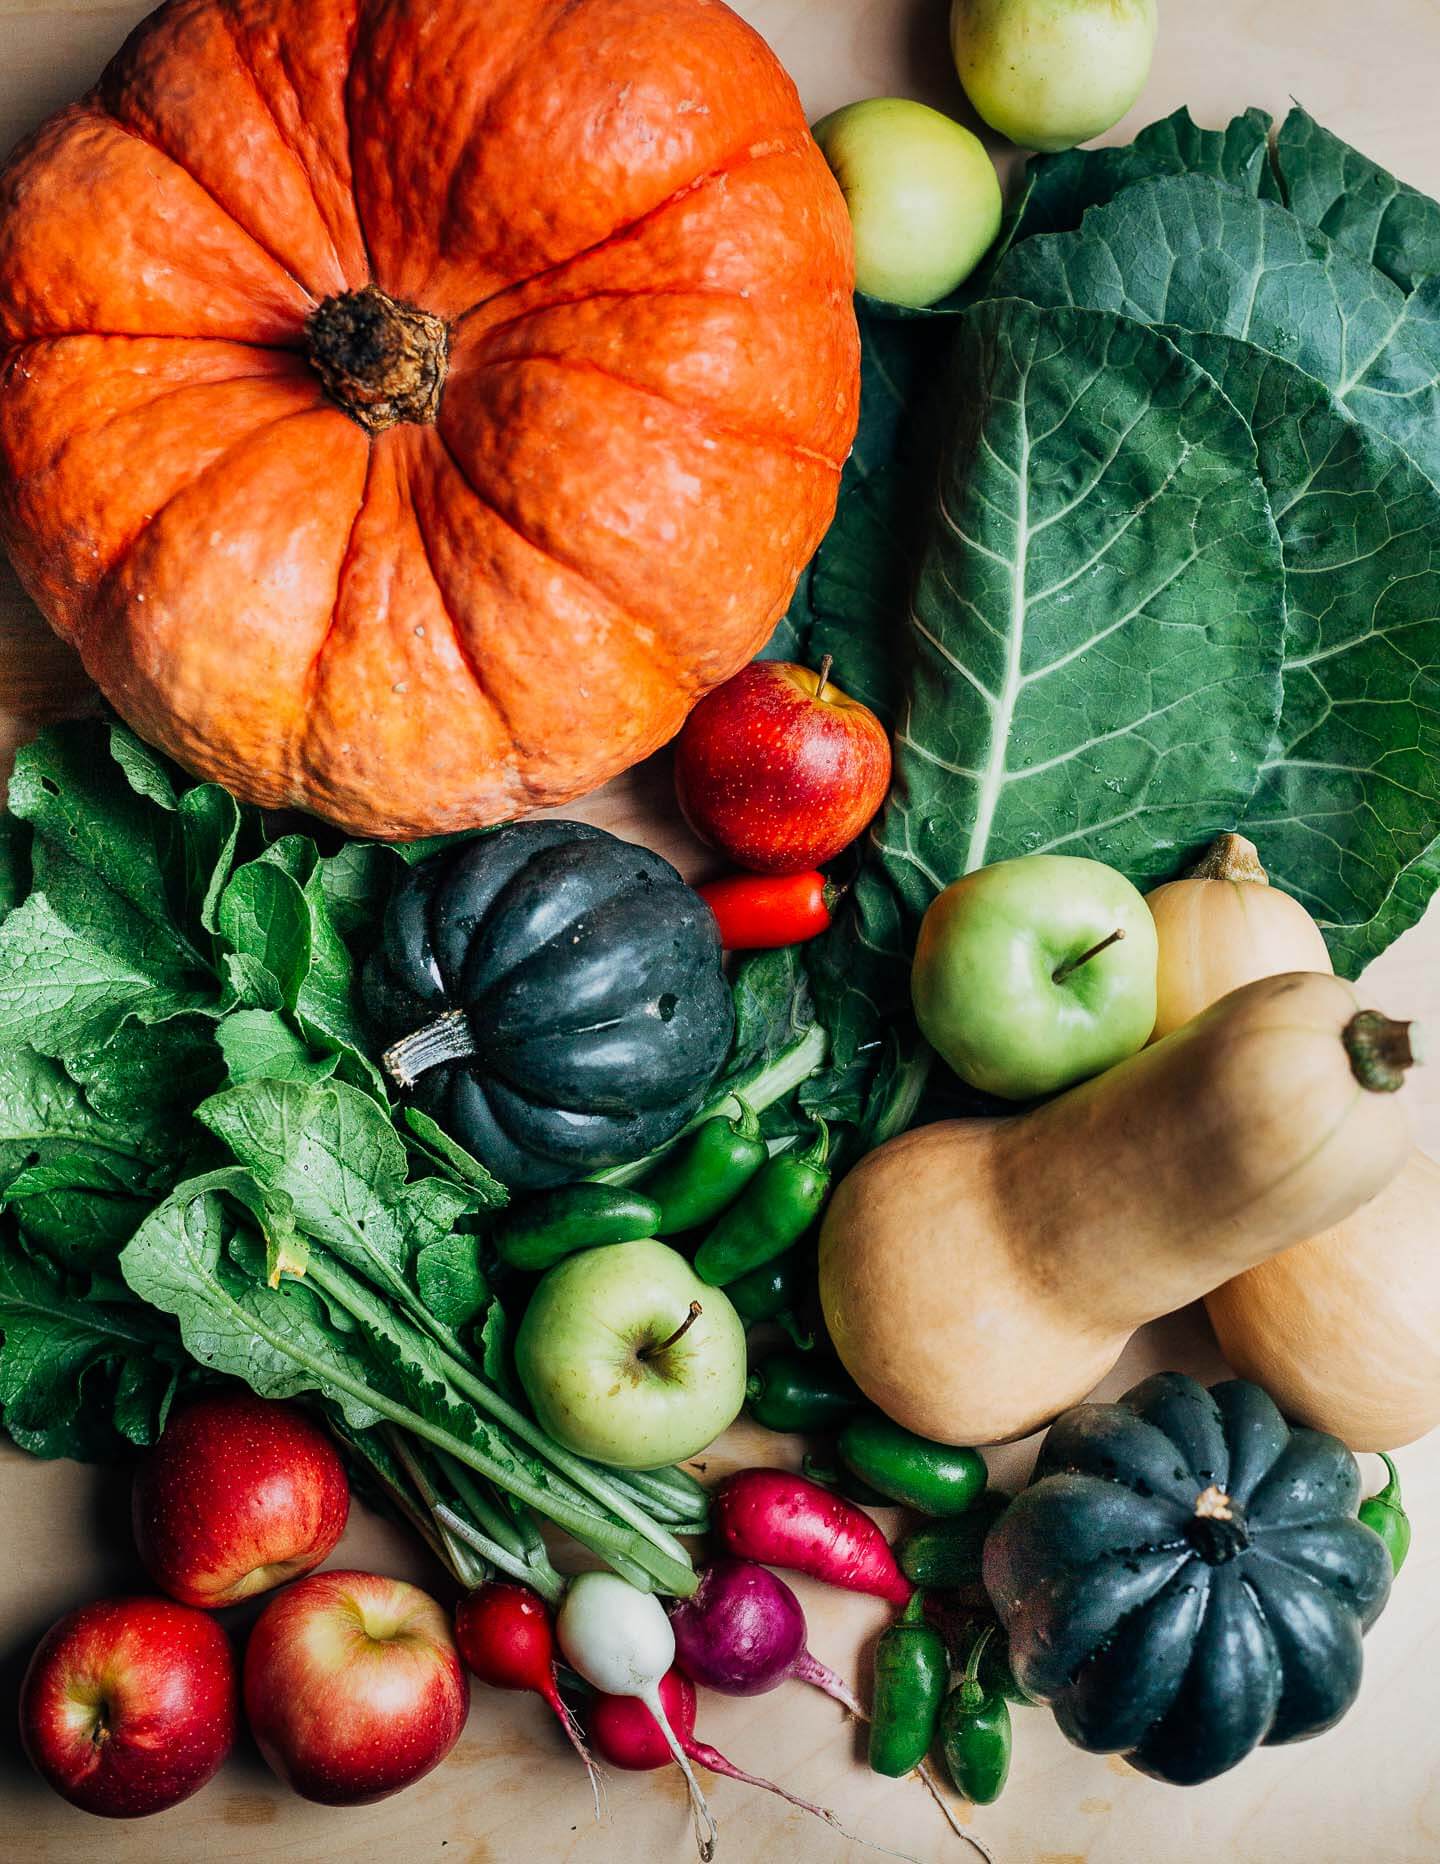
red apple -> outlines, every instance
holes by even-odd
[[[887,733],[874,713],[829,682],[827,659],[819,672],[788,663],[756,661],[707,696],[692,711],[676,743],[676,789],[681,808],[695,832],[744,868],[765,873],[790,873],[823,865],[858,837],[880,808],[890,784],[891,754]]]
[[[114,1819],[157,1813],[191,1796],[215,1774],[234,1744],[238,1715],[236,1672],[229,1642],[220,1626],[203,1612],[159,1598],[132,1597],[97,1601],[63,1617],[45,1635],[32,1657],[20,1691],[20,1727],[26,1752],[39,1773],[64,1798],[87,1812]]]
[[[269,1603],[251,1634],[244,1665],[244,1703],[250,1727],[265,1758],[279,1777],[305,1798],[331,1805],[367,1804],[405,1788],[436,1767],[458,1740],[468,1713],[468,1688],[447,1617],[432,1597],[405,1582],[360,1572],[340,1571],[314,1575],[285,1589]]]
[[[310,1571],[332,1552],[346,1525],[350,1497],[343,1464],[328,1434],[300,1407],[261,1399],[242,1389],[204,1395],[177,1409],[138,1472],[133,1489],[133,1527],[140,1555],[156,1584],[183,1603],[212,1608],[228,1605]]]

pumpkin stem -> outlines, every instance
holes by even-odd
[[[1063,963],[1052,972],[1052,982],[1058,985],[1062,983],[1075,972],[1126,937],[1125,929],[1120,927],[1078,956]]]
[[[473,1059],[479,1051],[468,1017],[462,1009],[448,1011],[434,1022],[395,1043],[381,1055],[382,1067],[399,1088],[412,1088],[422,1075],[439,1066],[451,1065]]]
[[[1187,1525],[1186,1538],[1203,1561],[1212,1566],[1224,1564],[1245,1550],[1249,1543],[1249,1533],[1240,1510],[1229,1495],[1213,1483],[1197,1496],[1191,1521]]]
[[[310,317],[307,327],[307,353],[333,402],[373,436],[403,421],[429,425],[436,420],[449,361],[449,332],[443,320],[433,314],[393,298],[374,285],[326,299]]]
[[[1343,1039],[1355,1078],[1369,1092],[1395,1092],[1403,1086],[1407,1071],[1424,1060],[1420,1026],[1413,1022],[1395,1021],[1374,1010],[1362,1010],[1354,1016],[1344,1030]]]
[[[1262,885],[1269,885],[1269,877],[1262,864],[1255,844],[1239,834],[1228,832],[1217,836],[1202,857],[1186,871],[1184,878],[1225,880]]]

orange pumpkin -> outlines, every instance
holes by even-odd
[[[258,803],[301,805],[360,833],[412,836],[504,819],[584,793],[673,736],[696,697],[735,672],[763,643],[828,522],[858,412],[849,220],[787,77],[762,40],[718,0],[172,0],[135,32],[91,96],[41,127],[0,173],[0,534],[29,592],[125,719],[181,762]]]

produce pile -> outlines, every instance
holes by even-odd
[[[585,0],[550,21],[516,13],[514,70],[477,110],[497,174],[523,143],[536,70],[585,128],[586,184],[549,165],[492,253],[471,148],[449,146],[401,201],[382,98],[400,49],[371,18],[344,63],[351,136],[341,208],[195,194],[165,142],[192,47],[162,9],[87,103],[25,145],[0,177],[0,439],[10,471],[0,522],[24,578],[122,713],[51,728],[18,755],[0,831],[0,1419],[32,1454],[135,1462],[135,1549],[162,1598],[97,1601],[51,1628],[22,1686],[21,1722],[35,1766],[76,1805],[127,1818],[177,1804],[221,1765],[243,1716],[278,1777],[320,1803],[360,1804],[410,1786],[456,1745],[473,1677],[544,1699],[603,1806],[603,1764],[683,1770],[703,1859],[717,1840],[697,1767],[770,1791],[842,1831],[832,1811],[741,1769],[697,1737],[697,1688],[744,1696],[806,1681],[869,1724],[870,1767],[988,1805],[1007,1782],[1014,1706],[1047,1704],[1070,1741],[1181,1785],[1334,1725],[1360,1690],[1363,1644],[1410,1545],[1398,1476],[1363,1502],[1355,1449],[1390,1450],[1440,1423],[1440,1316],[1425,1313],[1436,1166],[1413,1149],[1419,1029],[1373,1010],[1348,981],[1422,914],[1440,880],[1440,209],[1295,110],[1200,130],[1183,109],[1117,149],[1081,150],[1139,95],[1155,38],[1152,0],[1122,0],[1054,66],[1022,70],[1027,0],[954,0],[956,69],[985,121],[1038,150],[1008,211],[985,148],[956,122],[902,99],[868,99],[806,130],[769,51],[721,7],[633,8],[621,35]],[[126,198],[139,253],[186,225],[262,321],[263,339],[203,292],[151,351],[153,265],[123,262],[91,289],[38,262],[88,163]],[[136,508],[179,504],[153,474],[200,472],[181,410],[221,385],[246,515],[207,510],[204,546],[147,507],[136,545],[110,452],[129,429],[67,411],[79,392],[145,409]],[[694,889],[656,853],[583,822],[513,818],[586,789],[672,734],[677,807],[729,870]],[[1088,1403],[1137,1327],[1204,1296],[1237,1377],[1207,1390],[1177,1372]],[[328,1571],[354,1488],[414,1527],[459,1592],[454,1608],[380,1575]],[[865,1698],[808,1650],[804,1614],[778,1567],[892,1604]],[[298,583],[253,508],[282,467],[250,429],[332,448]],[[808,1442],[803,1475],[757,1466],[703,1487],[704,1454],[741,1411]],[[1013,1498],[990,1487],[980,1448],[1048,1428],[1032,1480]],[[270,1592],[238,1667],[218,1611]],[[859,434],[841,472],[857,394],[842,190],[859,284]],[[388,282],[342,292],[362,224]],[[642,66],[656,84],[612,124],[611,94]],[[436,220],[447,230],[425,264],[396,229]],[[164,1696],[168,1762],[132,1712]],[[866,1508],[908,1511],[893,1548]],[[286,655],[256,647],[266,600]],[[260,375],[225,376],[248,342]]]

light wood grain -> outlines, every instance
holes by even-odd
[[[28,1648],[55,1614],[100,1590],[140,1584],[129,1550],[125,1478],[3,1453],[0,1471],[0,1860],[137,1864],[462,1861],[475,1864],[654,1864],[691,1855],[682,1791],[670,1776],[611,1779],[609,1824],[593,1827],[583,1780],[539,1707],[478,1690],[466,1736],[444,1768],[412,1792],[373,1808],[335,1814],[286,1796],[251,1751],[240,1754],[197,1799],[139,1827],[103,1826],[60,1804],[28,1774],[11,1733],[11,1705]],[[1402,1458],[1417,1544],[1392,1606],[1369,1640],[1365,1693],[1343,1726],[1320,1742],[1260,1754],[1221,1782],[1183,1793],[1068,1748],[1044,1713],[1018,1711],[1016,1771],[1000,1805],[973,1814],[972,1827],[1002,1864],[1348,1864],[1426,1864],[1440,1856],[1440,1444],[1433,1440]],[[1184,101],[1208,124],[1254,102],[1281,113],[1293,94],[1322,119],[1415,183],[1440,190],[1433,93],[1440,43],[1436,0],[1375,0],[1363,9],[1327,0],[1164,0],[1161,47],[1149,92],[1114,141]],[[705,1699],[700,1732],[738,1761],[831,1804],[851,1829],[925,1861],[966,1857],[919,1788],[869,1776],[853,1731],[830,1702],[796,1684],[758,1703]],[[740,10],[767,34],[796,76],[813,116],[861,95],[905,91],[964,115],[946,47],[944,0],[742,0]],[[0,0],[0,148],[89,83],[145,6],[81,0]],[[0,754],[39,720],[84,702],[84,686],[7,574],[0,570]],[[715,1781],[724,1857],[734,1864],[838,1864],[874,1855],[775,1803]],[[661,847],[693,872],[703,858],[673,816],[663,758],[597,795],[581,813]],[[1383,1008],[1440,1019],[1440,917],[1433,915],[1377,965],[1370,988]],[[814,1648],[860,1687],[884,1609],[801,1584]],[[1206,1378],[1223,1372],[1203,1321],[1190,1312],[1146,1330],[1104,1389],[1116,1393],[1145,1370],[1178,1365]],[[409,1540],[360,1510],[335,1560],[439,1582]],[[750,1426],[738,1426],[714,1452],[709,1471],[797,1452]],[[1426,1144],[1440,1153],[1440,1068],[1424,1090]],[[992,1458],[999,1481],[1021,1479],[1033,1447],[1017,1445]]]

